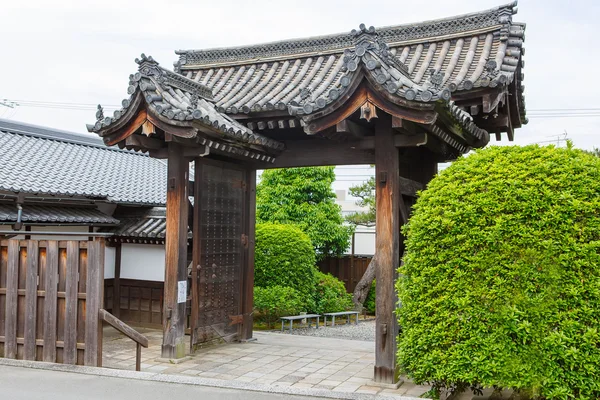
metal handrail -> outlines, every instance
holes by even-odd
[[[148,338],[135,330],[125,323],[104,309],[99,309],[99,319],[107,323],[132,340],[136,343],[136,371],[141,371],[141,348],[142,346],[146,348],[148,347]]]

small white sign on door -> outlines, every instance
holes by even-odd
[[[187,299],[187,281],[178,281],[178,303],[185,303]]]

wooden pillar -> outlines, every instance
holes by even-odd
[[[188,207],[188,178],[189,162],[184,158],[182,146],[170,141],[168,147],[168,174],[165,253],[165,267],[163,319],[163,340],[161,352],[161,358],[174,359],[185,357],[187,347],[185,342],[184,331],[186,316],[187,259]]]
[[[376,252],[377,256],[376,271],[376,356],[374,372],[374,380],[378,382],[392,384],[397,381],[396,370],[396,340],[398,332],[398,325],[395,316],[396,297],[394,285],[400,260],[400,208],[402,204],[399,183],[399,153],[394,143],[391,119],[389,115],[382,113],[377,121],[375,129],[376,202]]]
[[[246,174],[246,204],[244,216],[245,220],[244,226],[244,230],[246,237],[244,253],[244,259],[242,275],[243,286],[242,293],[242,310],[243,320],[240,335],[240,340],[245,341],[252,339],[253,333],[253,318],[252,314],[253,308],[254,266],[255,236],[256,204],[256,170],[248,170]]]
[[[115,266],[113,284],[113,302],[112,313],[115,317],[120,318],[120,299],[121,295],[120,286],[121,264],[122,242],[118,242],[115,247]]]

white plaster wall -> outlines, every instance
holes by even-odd
[[[105,246],[105,255],[104,278],[107,279],[113,279],[115,271],[115,255],[116,251],[115,247],[111,247]]]
[[[88,226],[31,226],[31,232],[36,232],[88,232],[89,229]],[[37,240],[87,240],[87,236],[70,236],[66,235],[62,236],[50,235],[47,236],[43,235],[36,235],[31,238]]]
[[[355,249],[354,254],[359,255],[374,255],[375,251],[375,227],[357,226],[355,233]],[[350,246],[344,254],[352,254],[352,249]]]
[[[133,279],[164,282],[165,260],[165,251],[163,245],[133,244],[122,244],[121,257],[121,278],[128,279]]]
[[[13,231],[13,229],[12,225],[0,225],[0,231]],[[25,237],[23,235],[19,235],[14,237],[10,238],[12,239],[21,240],[24,240]]]

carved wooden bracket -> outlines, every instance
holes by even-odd
[[[372,118],[378,118],[377,114],[377,110],[376,106],[369,101],[366,101],[360,108],[361,114],[360,118],[366,120],[370,122]]]

